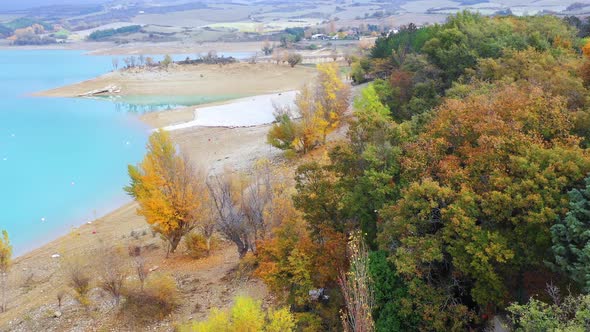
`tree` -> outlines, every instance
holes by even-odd
[[[147,153],[142,162],[137,166],[129,165],[128,170],[131,181],[130,185],[125,187],[125,191],[139,203],[138,214],[143,215],[154,231],[160,234],[168,243],[167,255],[175,251],[183,236],[198,226],[202,218],[203,197],[206,193],[204,177],[199,174],[192,165],[186,154],[177,152],[168,134],[162,130],[158,130],[150,136],[147,146]]]
[[[532,298],[525,304],[520,304],[514,303],[506,309],[510,312],[510,320],[513,325],[513,330],[519,332],[554,331],[587,331],[589,327],[588,322],[588,317],[590,314],[590,295],[581,295],[577,296],[569,295],[560,303],[548,304],[536,299]]]
[[[348,256],[350,263],[349,272],[340,272],[339,282],[344,298],[346,306],[346,311],[342,315],[344,330],[348,332],[370,332],[375,331],[375,326],[372,315],[374,307],[374,298],[373,283],[369,271],[369,254],[361,235],[357,233],[351,236],[348,245]]]
[[[304,86],[296,98],[295,103],[297,107],[295,111],[288,109],[277,109],[275,112],[275,118],[277,122],[272,126],[267,136],[267,142],[273,146],[285,150],[306,153],[321,144],[323,140],[323,135],[327,130],[327,123],[321,108],[317,107],[319,104],[315,102],[313,92],[309,86]]]
[[[0,238],[0,270],[2,293],[2,302],[0,308],[0,312],[4,312],[7,310],[6,301],[7,276],[11,265],[12,255],[12,246],[10,242],[8,234],[6,230],[2,230],[2,238]]]
[[[217,227],[221,234],[236,245],[240,258],[243,258],[252,247],[252,241],[250,231],[246,222],[244,213],[240,206],[240,192],[236,187],[238,185],[228,169],[222,175],[213,175],[207,183],[216,213]]]
[[[380,216],[383,220],[383,232],[379,235],[382,248],[389,251],[398,272],[408,280],[411,295],[415,300],[424,297],[438,298],[442,302],[423,310],[423,322],[432,321],[436,327],[467,323],[461,315],[470,309],[456,295],[468,296],[481,308],[493,305],[504,308],[509,292],[509,280],[521,280],[525,271],[535,270],[544,260],[551,243],[550,229],[556,218],[561,215],[566,207],[564,193],[579,184],[590,169],[590,159],[579,146],[579,139],[570,134],[572,127],[564,100],[546,93],[535,87],[515,87],[510,85],[498,87],[487,94],[476,93],[461,100],[448,99],[439,109],[417,140],[405,145],[402,174],[398,182],[410,181],[398,201],[381,210]],[[441,311],[441,304],[449,321],[435,321],[444,318],[443,314],[433,317],[428,312]],[[454,303],[446,308],[442,303]],[[513,287],[523,287],[522,283]],[[433,280],[430,276],[439,276]]]
[[[323,144],[325,142],[328,132],[333,130],[339,126],[339,123],[348,109],[350,104],[350,88],[341,80],[340,73],[340,67],[336,64],[333,63],[329,64],[322,64],[318,65],[318,79],[316,97],[316,107],[321,107],[318,113],[323,113],[324,119],[328,124],[325,128],[323,134]]]
[[[98,281],[100,288],[112,296],[115,302],[115,305],[119,305],[124,285],[128,275],[128,270],[119,251],[113,248],[103,247],[98,254]]]
[[[556,224],[551,227],[552,241],[553,244],[552,249],[555,260],[555,266],[580,285],[585,292],[590,292],[590,239],[588,235],[590,231],[590,178],[586,178],[586,186],[582,189],[573,189],[568,193],[569,197],[569,211],[565,217],[560,219]]]
[[[297,64],[301,63],[302,59],[303,59],[301,55],[297,53],[292,53],[288,55],[287,60],[287,61],[292,68],[296,66]]]
[[[266,40],[263,45],[262,50],[265,56],[268,56],[272,54],[274,48],[273,48],[268,40]]]
[[[267,139],[268,143],[280,149],[305,153],[326,142],[327,135],[338,127],[345,113],[348,109],[350,100],[350,89],[340,78],[338,65],[334,64],[318,65],[318,78],[313,86],[305,86],[296,97],[295,103],[297,107],[295,110],[280,108],[275,111],[276,122],[270,130]]]
[[[161,64],[164,68],[168,68],[173,62],[172,57],[170,55],[166,54],[164,59],[162,60]]]

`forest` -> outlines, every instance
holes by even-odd
[[[448,23],[420,28],[411,25],[394,34],[379,38],[371,52],[353,63],[352,77],[357,83],[370,82],[355,101],[346,140],[325,146],[325,156],[299,165],[295,175],[295,191],[292,197],[293,215],[275,228],[271,236],[258,244],[258,273],[301,318],[321,324],[321,330],[382,331],[458,331],[485,328],[495,316],[502,317],[517,331],[589,330],[590,298],[586,295],[590,286],[590,211],[590,156],[588,152],[590,117],[590,42],[582,21],[548,16],[524,17],[486,17],[465,11],[449,18]],[[317,288],[329,295],[329,300],[313,302],[307,294]],[[282,120],[272,129],[293,134],[293,126]]]

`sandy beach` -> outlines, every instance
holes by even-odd
[[[160,68],[144,69],[132,69],[107,73],[97,78],[71,85],[34,94],[38,96],[55,97],[75,97],[86,92],[116,85],[121,91],[110,95],[127,96],[244,96],[296,90],[315,76],[315,68],[300,66],[293,68],[287,65],[235,63],[226,65],[174,65],[167,69]]]
[[[163,127],[163,130],[172,131],[196,127],[248,127],[274,123],[274,115],[275,107],[282,108],[293,108],[297,91],[288,91],[286,92],[254,96],[235,100],[229,103],[219,105],[200,107],[195,109],[194,114],[194,119],[190,121],[178,124]]]

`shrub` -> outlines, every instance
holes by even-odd
[[[216,239],[211,239],[208,246],[208,242],[207,239],[204,235],[196,233],[189,233],[185,238],[185,244],[188,254],[193,258],[198,259],[203,258],[209,256],[211,251],[216,249],[218,246]]]
[[[91,284],[92,278],[88,271],[87,267],[83,263],[81,258],[75,258],[65,263],[65,271],[66,277],[68,281],[68,285],[72,288],[75,294],[76,299],[81,305],[86,306],[90,305],[90,301],[88,297],[88,294],[91,288]]]
[[[186,325],[181,327],[179,331],[202,332],[216,332],[220,331],[229,332],[257,332],[261,331],[270,332],[290,332],[294,330],[295,324],[294,318],[288,309],[270,310],[266,312],[261,309],[261,302],[248,297],[238,296],[229,312],[217,309],[213,309],[208,319],[204,321]]]
[[[165,275],[153,275],[148,278],[143,291],[138,287],[132,287],[125,289],[124,294],[126,300],[122,307],[122,313],[134,323],[144,325],[157,320],[162,320],[176,309],[179,304],[179,295],[175,281],[172,277]]]
[[[129,272],[127,267],[123,261],[120,253],[116,250],[111,249],[102,250],[102,257],[99,257],[99,266],[98,273],[99,287],[113,297],[116,305],[119,305],[123,287]]]
[[[299,54],[295,53],[288,55],[287,61],[291,67],[294,67],[302,61],[302,56]]]

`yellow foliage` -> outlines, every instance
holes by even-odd
[[[207,191],[203,180],[199,177],[187,158],[177,152],[167,132],[160,130],[151,135],[147,147],[148,151],[144,159],[138,166],[129,166],[129,175],[131,179],[131,184],[125,188],[128,193],[135,198],[139,205],[138,214],[143,215],[154,230],[162,235],[171,245],[170,251],[174,252],[181,238],[198,225],[201,213],[202,203],[206,199]]]
[[[294,330],[295,326],[295,321],[292,315],[288,309],[271,310],[264,312],[261,307],[261,302],[245,296],[238,296],[232,308],[228,311],[222,311],[218,309],[213,309],[208,319],[204,321],[186,325],[180,327],[180,331],[185,332],[278,332],[290,332]]]
[[[590,40],[583,46],[582,51],[585,56],[590,59]]]

